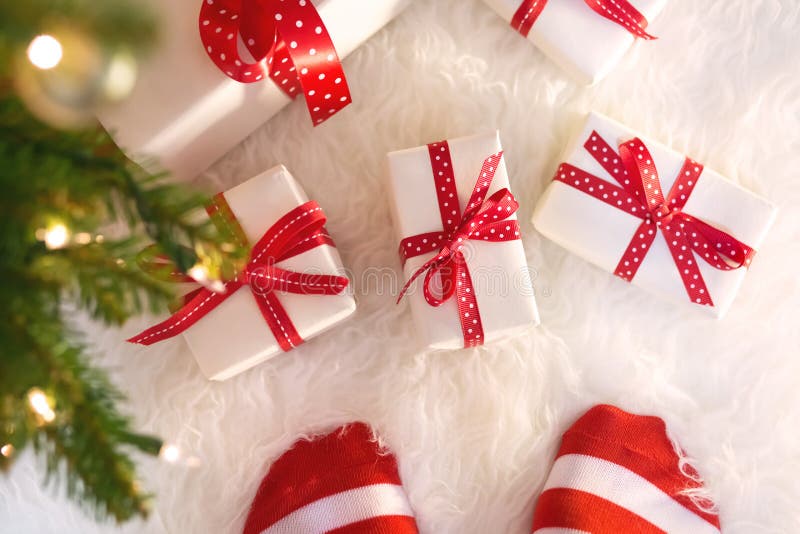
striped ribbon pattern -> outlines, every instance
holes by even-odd
[[[656,38],[645,31],[649,21],[627,0],[584,0],[585,4],[601,16],[621,26],[636,37],[650,40]],[[511,22],[511,26],[526,38],[532,27],[547,5],[548,0],[523,0],[513,16]],[[558,0],[562,1],[576,1],[574,0]]]
[[[537,500],[532,529],[534,534],[564,534],[568,533],[617,534],[621,533],[652,534],[663,533],[720,534],[719,516],[707,510],[713,509],[713,503],[697,502],[688,497],[686,491],[702,488],[699,477],[690,467],[686,474],[680,470],[680,458],[668,436],[663,421],[658,418],[630,414],[612,406],[602,405],[591,409],[565,433],[557,457],[542,493]]]

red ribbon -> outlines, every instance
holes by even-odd
[[[326,219],[322,210],[316,202],[310,201],[293,209],[278,220],[253,247],[246,267],[237,277],[224,283],[224,292],[215,292],[205,288],[198,289],[186,296],[184,305],[168,319],[131,338],[129,342],[147,345],[172,337],[186,330],[246,284],[256,301],[268,326],[283,350],[287,351],[303,342],[287,313],[276,296],[276,291],[298,294],[327,295],[340,294],[348,284],[348,279],[340,276],[320,274],[309,275],[282,269],[274,264],[324,244],[335,246],[324,226]],[[218,194],[208,212],[216,224],[227,224],[233,235],[244,235],[223,195]]]
[[[646,17],[640,13],[637,9],[626,0],[583,0],[588,6],[600,15],[623,27],[634,36],[649,40],[656,38],[645,31],[648,24]],[[547,4],[548,0],[523,0],[511,20],[511,26],[524,36],[527,37],[532,27]]]
[[[484,340],[482,323],[469,270],[462,250],[468,240],[479,240],[495,242],[520,240],[518,221],[507,219],[518,210],[518,204],[507,187],[499,190],[486,200],[486,195],[502,157],[502,151],[486,158],[463,216],[461,215],[449,147],[447,141],[427,145],[429,153],[442,223],[442,231],[427,232],[402,239],[399,249],[404,265],[408,259],[438,250],[437,254],[416,271],[404,285],[397,300],[401,300],[415,280],[424,272],[423,292],[428,305],[438,307],[455,295],[465,347],[481,345]],[[432,287],[435,279],[439,284],[440,294],[436,295]]]
[[[703,166],[687,157],[670,191],[665,197],[652,156],[639,137],[620,144],[618,153],[594,130],[583,146],[619,185],[618,186],[567,163],[562,163],[553,179],[571,186],[605,203],[643,220],[635,232],[615,270],[616,275],[630,282],[649,251],[658,230],[663,235],[691,301],[701,305],[714,306],[697,263],[697,257],[719,270],[731,270],[749,265],[756,251],[723,231],[690,214],[682,211],[701,175]]]
[[[206,52],[219,69],[234,80],[245,83],[257,82],[267,76],[292,99],[300,92],[304,94],[314,125],[321,123],[351,102],[349,90],[339,58],[325,26],[311,0],[203,0],[199,18],[200,35]],[[249,63],[238,54],[238,35],[255,61]]]

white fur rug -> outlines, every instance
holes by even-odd
[[[544,324],[526,337],[482,349],[443,353],[421,353],[415,340],[408,308],[369,287],[356,287],[360,307],[354,320],[294,350],[222,384],[205,381],[180,338],[146,350],[122,342],[149,321],[142,319],[119,331],[96,331],[100,363],[109,367],[130,398],[129,408],[141,429],[160,434],[202,460],[196,468],[142,459],[143,483],[157,494],[151,520],[122,526],[99,525],[50,489],[41,489],[42,472],[28,455],[0,483],[0,530],[4,533],[239,533],[258,483],[272,461],[297,438],[355,418],[372,423],[396,453],[423,534],[527,533],[535,497],[547,474],[561,432],[587,407],[600,401],[664,417],[698,463],[720,505],[724,529],[728,534],[800,533],[800,458],[797,440],[800,416],[799,318],[800,206],[800,69],[800,9],[796,0],[674,0],[652,27],[658,41],[638,44],[609,78],[592,89],[577,86],[478,0],[419,1],[344,62],[356,104],[313,132],[303,102],[296,102],[250,137],[199,181],[216,189],[227,188],[276,163],[285,163],[313,197],[322,201],[344,261],[357,275],[369,267],[400,268],[387,207],[385,152],[496,127],[500,129],[515,195],[520,199],[525,244]],[[551,176],[570,127],[591,107],[680,149],[781,205],[782,211],[727,318],[720,322],[654,299],[543,239],[528,223],[534,203]]]

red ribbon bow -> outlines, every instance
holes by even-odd
[[[506,188],[497,191],[487,199],[486,195],[502,157],[502,151],[485,159],[463,216],[461,216],[449,148],[446,141],[427,145],[429,152],[442,222],[443,230],[419,234],[403,239],[400,244],[399,251],[404,263],[410,258],[430,253],[438,249],[438,253],[415,272],[404,285],[397,300],[401,300],[415,280],[424,272],[423,292],[428,305],[438,307],[455,295],[463,334],[465,348],[481,345],[484,339],[482,324],[470,273],[462,250],[468,240],[479,240],[497,242],[521,239],[517,220],[507,220],[518,208],[518,204],[510,191]],[[438,280],[441,291],[437,297],[432,287],[434,280]]]
[[[636,37],[647,39],[656,39],[645,31],[648,24],[646,17],[640,13],[637,9],[626,0],[584,0],[588,6],[600,15],[623,27]],[[523,0],[511,20],[511,26],[524,36],[527,37],[532,27],[546,6],[548,0]]]
[[[701,164],[687,158],[669,193],[665,197],[651,153],[638,137],[619,145],[619,154],[594,130],[583,146],[620,186],[616,185],[584,171],[568,163],[562,163],[554,178],[612,206],[643,220],[637,229],[614,272],[627,281],[631,281],[648,253],[658,230],[662,233],[691,301],[701,305],[714,306],[697,263],[697,257],[719,270],[733,270],[750,264],[756,251],[729,234],[682,210],[699,180],[703,168]]]
[[[168,319],[131,338],[129,342],[147,345],[172,337],[186,330],[246,284],[256,301],[268,326],[283,350],[287,351],[303,342],[284,308],[275,294],[276,291],[299,294],[326,295],[340,294],[348,285],[348,279],[342,276],[319,274],[307,275],[278,267],[274,264],[324,244],[335,246],[324,226],[326,219],[322,210],[316,202],[310,201],[295,208],[279,219],[252,248],[250,258],[244,270],[232,280],[224,282],[224,292],[215,292],[203,287],[185,296],[184,305]],[[216,224],[226,224],[231,226],[232,234],[244,239],[244,235],[223,195],[218,194],[208,212]]]
[[[245,83],[257,82],[267,76],[293,100],[300,91],[304,94],[314,125],[321,123],[351,102],[349,90],[339,58],[325,26],[311,0],[203,0],[199,18],[200,35],[206,52],[219,69],[234,80]],[[238,54],[238,35],[255,61],[250,63]]]

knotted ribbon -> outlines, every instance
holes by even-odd
[[[621,26],[636,37],[647,39],[656,39],[645,31],[648,24],[646,17],[640,13],[637,9],[626,0],[583,0],[587,5],[598,14]],[[548,0],[523,0],[520,6],[512,17],[511,26],[524,36],[527,37],[534,24],[548,3]],[[561,0],[565,1],[578,1],[576,0]]]
[[[340,294],[348,285],[348,279],[341,276],[321,274],[309,275],[283,269],[274,264],[324,244],[335,246],[324,225],[326,218],[322,210],[316,202],[309,201],[291,210],[272,225],[252,248],[249,259],[243,271],[232,280],[224,282],[224,291],[216,292],[206,288],[197,289],[184,297],[185,304],[166,320],[129,339],[133,343],[149,345],[182,333],[244,286],[248,286],[268,326],[283,350],[288,351],[303,342],[287,313],[274,292],[278,291],[297,294],[332,295]],[[243,246],[247,245],[245,235],[223,195],[218,193],[208,210],[215,224],[224,228]],[[185,281],[186,277],[174,271],[169,277],[172,281]],[[144,265],[145,270],[153,270],[152,266]]]
[[[455,295],[465,347],[481,345],[484,340],[482,323],[470,272],[462,249],[470,239],[496,242],[520,240],[519,226],[517,220],[508,220],[518,210],[518,204],[510,191],[506,187],[486,198],[491,183],[502,157],[502,151],[486,158],[462,216],[461,214],[448,141],[428,144],[429,153],[442,223],[442,230],[423,233],[405,238],[400,243],[399,251],[404,264],[408,259],[438,251],[436,255],[424,263],[408,280],[399,294],[398,302],[402,299],[416,279],[424,273],[423,290],[424,298],[429,305],[438,307]],[[438,282],[440,293],[434,291],[434,281]]]
[[[203,0],[199,18],[200,36],[206,52],[219,69],[232,79],[245,83],[257,82],[268,76],[287,95],[293,99],[302,91],[314,125],[321,123],[351,102],[349,90],[340,61],[326,27],[311,0]],[[250,63],[239,55],[238,36],[255,61]]]
[[[702,174],[703,166],[690,158],[686,159],[668,194],[664,194],[652,156],[643,142],[638,138],[619,144],[619,154],[594,130],[583,146],[619,185],[604,180],[568,163],[562,163],[553,179],[573,187],[609,205],[626,212],[642,220],[614,271],[616,275],[630,282],[637,273],[659,230],[663,235],[691,302],[703,305],[714,305],[698,266],[697,257],[719,270],[733,270],[750,264],[755,253],[753,249],[722,230],[682,210]]]

